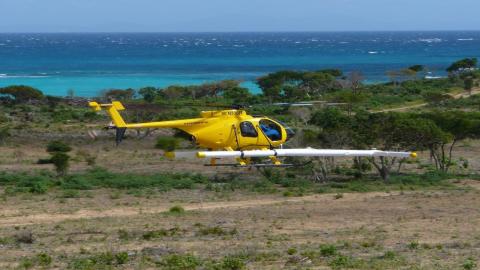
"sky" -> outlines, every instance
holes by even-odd
[[[480,30],[480,0],[458,0],[454,1],[438,0],[0,0],[0,32],[214,32],[247,31],[379,31],[388,30],[392,31],[413,30]]]

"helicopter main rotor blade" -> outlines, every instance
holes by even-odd
[[[387,157],[408,158],[410,157],[415,158],[417,155],[413,152],[398,152],[374,150],[345,150],[323,149],[304,148],[306,149],[287,149],[265,150],[234,151],[205,151],[196,153],[198,158],[221,158],[238,157],[242,158],[257,157],[268,157],[272,156],[283,157]]]

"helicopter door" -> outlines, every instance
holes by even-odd
[[[257,144],[258,137],[258,133],[254,126],[251,122],[247,121],[245,121],[240,123],[239,127],[240,131],[240,135],[239,142],[241,148],[244,147]]]

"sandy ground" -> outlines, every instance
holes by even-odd
[[[220,258],[225,255],[244,253],[251,254],[246,264],[248,269],[329,269],[334,258],[325,258],[318,254],[321,244],[333,244],[341,255],[366,262],[352,267],[364,269],[463,269],[466,261],[480,257],[480,184],[475,181],[458,182],[459,190],[439,191],[344,194],[340,199],[334,194],[313,195],[304,197],[286,198],[276,195],[241,194],[235,193],[219,195],[211,192],[195,190],[191,191],[176,191],[155,194],[148,198],[136,197],[123,193],[117,198],[108,197],[112,191],[106,190],[92,191],[87,198],[59,199],[55,194],[8,197],[0,209],[0,236],[4,243],[0,245],[1,269],[15,268],[23,258],[29,258],[41,252],[49,254],[53,258],[52,268],[63,269],[76,258],[108,251],[113,252],[127,251],[131,258],[127,264],[115,267],[122,269],[148,269],[157,266],[153,263],[142,263],[141,257],[149,257],[150,261],[161,260],[164,253],[191,254],[204,258]],[[181,232],[177,235],[145,240],[142,236],[148,231],[176,228]],[[32,232],[35,240],[32,244],[16,243],[7,240],[24,231]],[[235,234],[198,234],[201,226],[213,228],[218,227],[225,231],[235,231]],[[181,204],[187,212],[179,215],[168,214],[170,206]],[[389,251],[397,256],[394,261],[382,261],[381,255]],[[289,249],[295,249],[295,254],[288,254]],[[120,231],[129,236],[121,236]]]

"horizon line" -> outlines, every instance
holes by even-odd
[[[464,29],[450,30],[435,30],[429,29],[431,30],[295,30],[291,31],[287,30],[263,31],[220,31],[17,31],[1,31],[0,34],[110,34],[114,33],[119,34],[208,34],[237,33],[363,33],[383,33],[387,32],[391,33],[399,32],[397,33],[416,32],[480,32],[480,29],[473,30],[473,29],[468,30]]]

